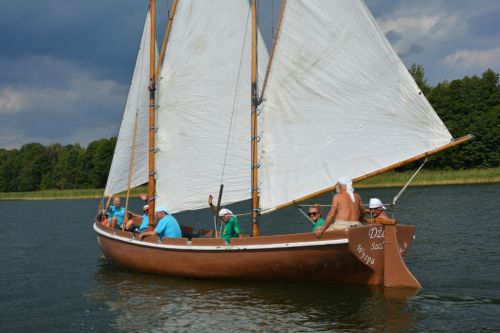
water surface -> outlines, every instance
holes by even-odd
[[[270,283],[245,283],[234,281],[210,281],[164,277],[128,271],[103,259],[91,225],[98,200],[25,201],[0,201],[4,229],[0,236],[1,263],[0,288],[0,332],[7,332],[215,332],[380,332],[499,332],[500,328],[500,237],[498,226],[500,211],[500,185],[481,185],[410,188],[397,203],[396,217],[400,223],[411,223],[417,226],[416,240],[405,259],[410,269],[425,288],[416,295],[410,291],[361,286],[336,286],[312,284]],[[263,218],[261,228],[263,234],[309,231],[312,225],[299,214],[295,206]],[[212,221],[208,211],[178,214],[179,221],[198,227],[211,227]],[[389,202],[399,189],[360,190],[366,203],[372,195]],[[231,207],[236,213],[248,210],[248,202]],[[248,217],[240,217],[244,231],[250,232]],[[329,203],[330,195],[317,199],[322,203]],[[138,210],[142,202],[134,201],[131,208]]]

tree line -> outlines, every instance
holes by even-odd
[[[90,143],[86,149],[77,144],[64,145],[54,144],[47,146],[36,143],[25,144],[19,150],[15,149],[11,150],[0,149],[0,192],[18,192],[55,189],[101,188],[105,186],[116,142],[116,137],[96,140]]]
[[[500,93],[499,74],[490,69],[486,70],[481,76],[464,77],[463,79],[442,82],[433,87],[429,86],[424,76],[424,70],[422,66],[414,64],[409,70],[422,91],[425,95],[454,138],[461,137],[468,134],[475,134],[476,140],[445,151],[433,157],[425,167],[429,169],[458,169],[481,168],[491,168],[500,166]]]
[[[409,70],[415,80],[451,133],[456,138],[470,133],[476,135],[476,140],[432,157],[427,164],[426,169],[459,169],[500,167],[500,95],[499,74],[487,69],[481,76],[466,77],[449,82],[444,81],[432,87],[427,83],[422,66],[414,64]],[[57,144],[46,146],[36,143],[25,144],[19,149],[0,149],[0,192],[12,192],[60,189],[103,188],[106,182],[117,137],[102,139],[91,142],[86,149],[78,144],[63,145]]]

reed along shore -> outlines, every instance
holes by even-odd
[[[453,170],[424,170],[418,173],[409,186],[459,185],[468,184],[496,183],[500,183],[500,166],[499,168],[481,169]],[[59,190],[49,190],[30,192],[0,192],[0,200],[47,200],[70,199],[102,198],[104,189],[81,189]],[[415,171],[397,172],[392,171],[360,182],[355,184],[355,188],[371,188],[394,187],[404,186]],[[141,186],[131,190],[132,196],[147,192],[147,186]],[[119,196],[124,196],[126,192],[122,192]]]

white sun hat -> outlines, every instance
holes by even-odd
[[[232,216],[233,214],[229,209],[223,208],[219,211],[219,217],[222,217],[226,215],[227,214],[231,215]]]
[[[348,194],[352,201],[353,202],[355,202],[354,191],[352,183],[352,180],[348,178],[339,178],[337,182],[339,184],[346,186],[346,190]]]
[[[381,208],[385,210],[387,210],[386,209],[385,205],[384,207],[380,199],[376,198],[371,198],[369,202],[369,208],[372,209]]]

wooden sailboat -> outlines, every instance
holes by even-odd
[[[326,233],[319,239],[312,233],[259,236],[259,216],[331,191],[339,177],[350,177],[357,181],[389,170],[466,141],[471,137],[453,139],[385,38],[362,0],[292,0],[282,1],[281,15],[270,57],[257,30],[255,0],[228,0],[206,1],[179,0],[173,2],[160,58],[156,68],[155,1],[151,3],[133,79],[142,83],[132,87],[128,96],[142,96],[149,106],[126,108],[105,194],[113,194],[146,182],[149,186],[150,222],[155,203],[175,212],[205,208],[207,193],[216,193],[223,182],[225,189],[222,206],[252,198],[252,236],[233,240],[228,245],[220,238],[135,239],[134,234],[94,224],[99,243],[106,258],[135,270],[175,276],[217,279],[281,280],[373,285],[420,288],[420,284],[407,268],[402,258],[413,241],[415,229],[412,225],[374,224]],[[149,48],[149,77],[146,83],[138,67],[144,57]]]

